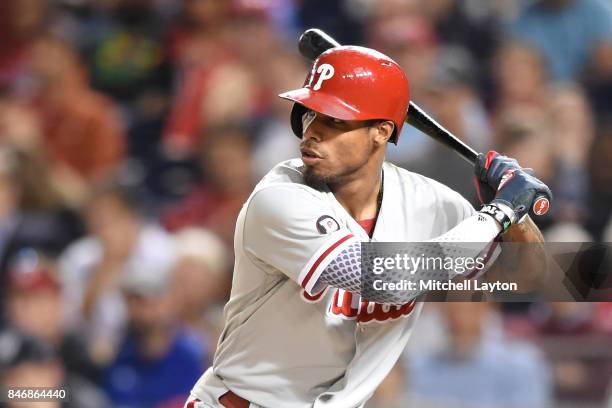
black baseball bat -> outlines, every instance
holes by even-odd
[[[407,123],[431,137],[435,140],[452,149],[464,159],[473,165],[476,163],[478,153],[455,136],[432,118],[426,113],[415,103],[410,101],[405,120]],[[306,30],[301,36],[298,45],[300,54],[312,61],[316,59],[320,54],[332,48],[340,46],[338,42],[326,33],[319,29],[314,28]]]

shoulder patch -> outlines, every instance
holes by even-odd
[[[332,217],[328,215],[324,215],[319,217],[316,223],[316,227],[318,231],[322,234],[329,234],[333,232],[338,231],[340,227],[337,221]]]

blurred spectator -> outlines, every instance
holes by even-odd
[[[211,319],[211,312],[218,312],[217,305],[223,303],[227,299],[231,282],[230,265],[230,253],[225,243],[212,233],[206,230],[197,228],[186,228],[177,232],[175,236],[177,249],[177,259],[172,279],[172,288],[175,293],[175,298],[178,321],[188,328],[203,335],[209,344],[215,344],[221,328],[216,326],[216,321]]]
[[[553,219],[562,222],[583,222],[587,213],[586,207],[588,202],[587,166],[591,143],[594,137],[594,131],[592,115],[583,93],[575,85],[567,84],[554,87],[548,93],[546,111],[536,107],[515,106],[498,112],[497,123],[496,141],[501,152],[518,160],[522,166],[533,168],[537,175],[548,183],[555,192],[556,205],[552,213],[544,219],[538,219],[538,225],[545,226]]]
[[[539,51],[546,60],[552,77],[555,81],[566,81],[576,79],[590,71],[589,75],[608,77],[612,74],[612,10],[609,3],[601,0],[539,0],[531,2],[522,2],[523,7],[516,20],[510,24],[509,31],[511,35],[528,43]]]
[[[269,58],[279,51],[280,45],[280,38],[275,30],[268,8],[263,6],[264,2],[253,2],[246,0],[235,0],[232,10],[231,18],[225,28],[227,38],[232,49],[240,60],[248,65],[257,73],[258,77],[262,78],[268,71],[270,64]]]
[[[153,0],[99,1],[82,1],[60,0],[57,4],[50,32],[72,45],[84,57],[94,88],[113,98],[121,110],[127,133],[127,154],[139,165],[147,165],[156,158],[161,132],[170,103],[171,79],[171,69],[162,40],[166,27],[165,23],[174,7],[166,1]]]
[[[524,167],[532,169],[538,177],[552,186],[557,182],[564,183],[564,179],[557,179],[555,171],[555,160],[554,151],[551,147],[553,135],[551,135],[549,125],[544,111],[536,107],[522,107],[518,106],[512,107],[498,113],[495,132],[495,142],[497,149],[500,153],[514,158]],[[555,214],[553,210],[545,216],[539,217],[535,220],[540,229],[550,225]]]
[[[187,76],[181,87],[164,131],[164,146],[170,157],[178,157],[191,156],[200,148],[203,141],[211,137],[208,131],[226,123],[236,123],[247,122],[255,112],[259,90],[259,84],[255,78],[251,69],[239,61],[220,61],[215,65],[214,69],[202,71],[196,68]]]
[[[399,2],[392,0],[377,4],[377,8],[368,28],[370,45],[395,59],[405,71],[410,81],[410,98],[415,101],[427,111],[431,110],[428,88],[431,83],[439,51],[437,38],[431,22],[424,18],[415,14],[415,1]],[[420,158],[431,154],[429,150],[434,142],[428,137],[413,128],[407,126],[402,129],[400,140],[397,146],[391,146],[387,151],[389,160],[400,165],[407,165],[416,158]]]
[[[228,17],[229,9],[229,2],[217,0],[183,0],[180,13],[169,26],[165,40],[166,53],[173,65],[174,86],[175,90],[171,107],[163,131],[163,147],[171,157],[182,156],[191,156],[197,147],[197,136],[203,127],[202,116],[203,105],[213,73],[218,66],[224,66],[231,58],[232,53],[226,39],[223,35],[223,27]]]
[[[27,86],[24,79],[29,54],[33,41],[43,30],[47,21],[49,6],[47,2],[36,0],[5,0],[0,3],[0,36],[1,40],[0,45],[0,87],[10,87],[14,93],[21,94]]]
[[[546,407],[551,401],[550,379],[547,365],[535,348],[526,343],[511,342],[501,340],[487,341],[485,322],[489,314],[496,311],[487,303],[447,303],[442,306],[444,313],[448,343],[445,349],[436,353],[416,353],[408,358],[408,378],[410,394],[417,406],[427,406],[427,404],[440,404],[445,407],[458,406],[483,407]]]
[[[80,225],[74,214],[63,205],[58,195],[51,184],[43,161],[30,152],[16,150],[0,146],[0,299],[5,299],[3,292],[6,288],[6,276],[9,261],[23,246],[32,246],[40,248],[53,254],[57,254],[65,248],[69,243],[80,235]],[[0,315],[2,311],[3,302],[0,302]]]
[[[612,302],[604,302],[600,303],[597,303],[595,307],[594,322],[595,320],[595,327],[597,331],[603,333],[612,334]]]
[[[15,98],[0,90],[0,143],[10,145],[25,151],[35,151],[41,149],[43,142],[43,137],[41,125],[35,111],[25,104],[20,102]]]
[[[193,384],[207,367],[204,363],[209,357],[207,347],[191,333],[183,330],[177,320],[175,296],[168,289],[170,273],[160,274],[151,274],[148,270],[141,268],[122,278],[121,287],[126,300],[128,321],[127,332],[122,340],[117,357],[105,372],[104,387],[112,401],[117,405],[123,407],[183,407],[184,402]]]
[[[55,228],[60,232],[67,234],[63,239],[58,239],[55,248],[63,249],[66,244],[77,237],[81,232],[80,223],[73,211],[68,205],[59,185],[59,181],[53,178],[49,168],[49,164],[42,152],[36,149],[26,150],[19,147],[13,148],[7,146],[0,149],[5,156],[6,170],[11,171],[10,175],[16,185],[19,199],[18,204],[20,211],[31,215],[35,214],[46,217],[58,217],[59,221]]]
[[[423,16],[422,4],[420,0],[355,0],[348,4],[350,4],[356,7],[361,7],[361,10],[356,12],[366,13],[373,18],[380,21],[397,16],[405,16],[418,14]]]
[[[302,4],[302,2],[298,0],[272,0],[259,3],[265,5],[268,13],[274,24],[276,30],[282,37],[283,42],[291,44],[301,33],[301,29],[298,12],[298,6]],[[239,0],[244,3],[253,3],[249,0]]]
[[[323,0],[309,0],[297,2],[298,6],[298,18],[300,23],[303,28],[317,27],[322,29],[334,36],[340,43],[355,45],[361,44],[365,41],[364,28],[364,23],[367,17],[368,5],[369,1],[351,0],[340,0],[331,2]]]
[[[112,102],[102,95],[90,89],[87,84],[86,72],[77,55],[64,43],[49,36],[37,41],[32,51],[31,61],[33,78],[36,82],[38,91],[34,103],[42,122],[45,146],[54,173],[63,180],[61,184],[68,184],[72,191],[71,196],[82,198],[86,193],[89,183],[107,176],[118,167],[123,157],[125,141],[121,123]]]
[[[612,374],[612,356],[609,352],[609,336],[601,336],[600,328],[604,326],[598,322],[598,318],[609,318],[609,313],[600,312],[601,314],[594,313],[597,307],[597,303],[559,302],[535,304],[532,317],[535,324],[538,343],[546,352],[552,363],[554,375],[555,393],[558,400],[575,403],[582,401],[598,402],[603,400]]]
[[[219,0],[181,0],[181,12],[170,25],[166,37],[166,52],[172,63],[180,70],[186,69],[195,64],[214,64],[218,57],[228,53],[226,46],[222,28],[228,18],[230,2]]]
[[[515,41],[505,43],[498,48],[495,58],[493,74],[496,88],[493,105],[494,112],[501,112],[518,107],[525,108],[544,108],[548,95],[548,83],[549,75],[546,63],[539,52],[527,44]]]
[[[207,130],[229,123],[247,123],[256,112],[258,105],[261,90],[252,68],[244,64],[236,62],[217,69],[211,77],[210,82],[202,108],[203,131],[199,142],[205,141],[207,137]]]
[[[174,231],[186,226],[199,226],[207,228],[219,235],[229,246],[233,247],[233,239],[236,219],[239,212],[251,192],[253,186],[252,159],[252,149],[248,134],[244,128],[229,125],[212,130],[208,135],[208,140],[201,150],[201,164],[204,174],[204,182],[192,192],[181,202],[167,211],[162,217],[163,224],[169,229]]]
[[[270,26],[264,15],[260,25],[260,14],[235,14],[236,21],[231,24],[227,17],[231,10],[228,3],[215,0],[193,0],[185,2],[185,6],[196,11],[188,17],[193,22],[191,32],[180,43],[183,47],[176,47],[181,53],[177,54],[180,79],[176,95],[163,136],[165,150],[172,157],[193,156],[209,136],[207,131],[227,123],[247,123],[253,119],[261,108],[263,76],[257,76],[256,65],[251,66],[248,58],[264,61],[267,54],[261,55],[254,53],[268,47],[268,41],[274,36],[269,32]],[[266,32],[265,38],[253,37],[257,46],[254,50],[248,49],[244,43],[251,40],[237,35],[236,31],[253,29],[259,33]]]
[[[428,100],[431,108],[430,113],[434,115],[437,120],[459,138],[478,151],[487,151],[491,146],[492,134],[485,109],[477,95],[477,91],[474,87],[474,63],[468,53],[460,48],[445,47],[440,50],[433,72],[428,84]],[[408,164],[411,168],[424,175],[432,178],[452,188],[470,200],[474,205],[478,205],[473,181],[471,177],[473,167],[448,147],[433,142],[426,155],[419,158]],[[430,160],[432,156],[438,158],[434,161]],[[439,163],[446,163],[442,167]]]
[[[98,26],[99,31],[87,47],[92,82],[94,87],[117,100],[130,112],[136,102],[146,93],[165,93],[170,85],[170,74],[161,40],[163,36],[165,26],[152,0],[118,0],[111,3],[104,23]]]
[[[49,402],[43,404],[47,407],[82,408],[105,408],[109,406],[109,402],[98,388],[80,378],[66,373],[51,346],[36,338],[24,334],[14,329],[5,329],[0,332],[0,382],[8,389],[15,389],[21,387],[50,387],[54,389],[65,389],[68,397],[65,402]],[[32,403],[14,403],[5,401],[5,406],[9,408],[25,406]]]
[[[116,1],[106,1],[102,0],[86,1],[58,0],[54,2],[52,17],[47,31],[67,42],[76,50],[82,53],[99,39],[109,24]]]
[[[548,109],[551,144],[554,148],[556,167],[554,184],[550,187],[554,188],[556,205],[555,218],[558,220],[584,222],[587,212],[588,182],[587,163],[589,152],[595,135],[592,113],[583,91],[577,85],[567,84],[553,89]]]
[[[606,227],[612,220],[612,119],[609,119],[602,123],[598,133],[599,133],[592,146],[588,163],[588,170],[590,177],[591,196],[587,223],[587,228],[597,241],[603,240],[603,234]]]
[[[260,179],[279,162],[298,156],[300,140],[294,136],[289,123],[290,113],[293,105],[276,96],[280,93],[300,85],[305,79],[307,75],[307,69],[300,56],[293,53],[280,51],[276,53],[269,59],[267,88],[266,93],[270,94],[271,102],[269,115],[263,119],[263,123],[258,133],[254,149],[253,158],[255,170],[255,178]]]
[[[552,89],[548,112],[552,135],[554,135],[554,142],[555,156],[564,162],[563,165],[584,168],[591,145],[594,138],[594,121],[591,108],[583,90],[575,83],[558,84]],[[586,195],[583,191],[582,196]]]
[[[523,167],[532,168],[539,178],[550,182],[554,175],[554,152],[550,149],[552,137],[544,111],[540,109],[515,107],[501,112],[496,124],[495,135],[495,141],[501,153],[517,159]]]
[[[491,9],[491,5],[484,2],[473,2],[461,0],[429,0],[421,2],[426,14],[433,23],[438,37],[444,45],[460,47],[470,54],[470,57],[476,61],[474,76],[476,90],[479,91],[487,84],[491,60],[501,40],[500,20]]]
[[[79,333],[68,330],[64,316],[64,305],[60,283],[53,263],[31,248],[24,248],[13,259],[9,268],[9,274],[10,278],[7,298],[8,320],[11,324],[25,333],[42,339],[56,350],[66,370],[70,373],[84,377],[94,381],[98,381],[99,370],[89,356],[84,337]]]
[[[535,305],[534,314],[537,327],[540,334],[549,335],[577,335],[586,334],[592,331],[593,327],[593,305],[586,303],[560,302],[554,302],[550,303]]]
[[[475,63],[470,56],[464,49],[456,47],[445,47],[440,49],[435,65],[432,76],[427,84],[428,98],[431,104],[432,112],[440,122],[457,136],[479,151],[485,151],[491,144],[491,131],[488,121],[487,114],[479,98],[475,84],[477,71]]]
[[[71,323],[81,323],[92,348],[92,354],[97,362],[101,364],[113,357],[118,339],[125,322],[125,305],[119,289],[121,280],[133,273],[145,271],[154,279],[156,275],[165,274],[172,267],[174,260],[174,246],[171,237],[157,225],[146,221],[141,217],[132,192],[115,180],[96,186],[85,208],[84,213],[90,235],[74,243],[65,251],[60,260],[61,273],[68,303],[68,317]]]
[[[394,14],[390,19],[372,20],[369,33],[372,46],[394,58],[402,67],[410,80],[410,99],[422,100],[427,93],[427,87],[431,80],[432,68],[435,64],[438,53],[439,40],[430,21],[417,15]]]

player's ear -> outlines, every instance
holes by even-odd
[[[395,125],[392,121],[384,120],[386,121],[378,121],[373,124],[371,128],[375,133],[374,138],[375,143],[383,146],[387,144],[393,133]]]

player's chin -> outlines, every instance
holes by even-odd
[[[327,184],[331,176],[326,172],[322,169],[317,166],[310,166],[306,165],[303,174],[304,180],[307,185],[316,189],[319,189]]]

